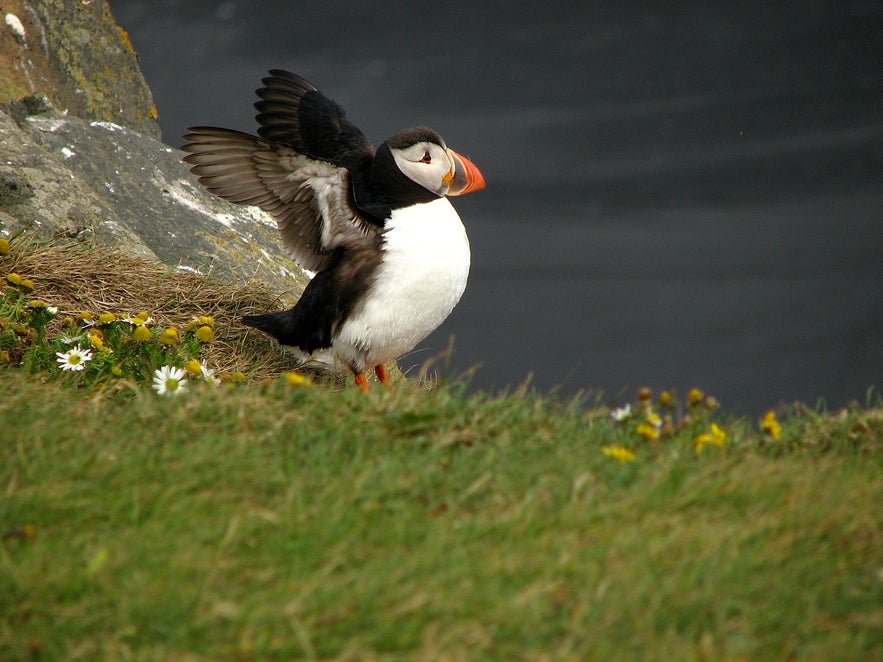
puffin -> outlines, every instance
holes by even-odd
[[[438,132],[422,126],[403,130],[375,148],[358,128],[347,119],[344,109],[302,76],[274,68],[256,91],[257,136],[229,129],[206,126],[190,127],[184,137],[184,162],[208,191],[232,203],[256,206],[269,213],[277,223],[283,247],[298,265],[314,274],[294,307],[283,311],[242,317],[242,322],[272,336],[296,357],[298,367],[310,364],[335,373],[351,373],[362,391],[369,389],[365,373],[373,370],[381,384],[392,386],[385,365],[411,351],[447,318],[464,293],[471,262],[470,246],[463,223],[448,198],[484,189],[484,176],[470,160],[448,147]]]

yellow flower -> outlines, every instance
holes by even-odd
[[[8,255],[10,251],[10,244],[8,239],[4,238],[0,238],[0,256]]]
[[[141,324],[146,324],[150,317],[148,311],[141,311],[133,317],[138,320],[139,320]]]
[[[761,422],[761,428],[775,440],[779,440],[781,436],[781,426],[777,419],[775,412],[770,409],[764,416]]]
[[[214,323],[213,317],[209,316],[201,316],[196,320],[199,325],[212,327]]]
[[[651,411],[646,414],[646,422],[652,425],[657,428],[661,428],[663,422],[660,416],[654,412]]]
[[[177,344],[179,341],[179,335],[177,327],[169,327],[160,335],[159,340],[160,343],[170,345]]]
[[[285,377],[288,383],[293,386],[300,387],[310,387],[314,385],[310,378],[296,372],[286,372]]]
[[[150,331],[146,326],[142,325],[137,325],[132,334],[133,339],[138,342],[143,342],[148,341],[152,339],[152,335]]]
[[[99,315],[98,324],[104,325],[109,324],[117,320],[117,316],[113,313],[103,313]]]
[[[642,422],[637,424],[636,428],[636,432],[647,440],[652,441],[659,439],[660,433],[660,428],[652,423],[648,422]]]
[[[32,290],[36,287],[33,281],[29,279],[22,279],[20,283],[21,287],[27,290]]]
[[[694,438],[693,443],[697,454],[701,454],[705,446],[712,445],[719,447],[723,447],[728,438],[726,432],[716,424],[712,423],[709,431],[701,434]]]
[[[687,401],[690,407],[695,407],[703,402],[705,396],[702,390],[697,388],[693,388],[688,392],[687,397]]]
[[[76,316],[76,320],[82,322],[92,322],[94,316],[90,312],[86,311],[82,311]]]
[[[7,274],[6,279],[10,284],[15,285],[19,285],[22,283],[22,279],[20,275],[16,273],[12,272],[12,273]]]
[[[195,334],[197,338],[201,341],[205,343],[210,343],[214,338],[213,331],[211,327],[207,325],[203,325],[198,328]]]
[[[674,395],[669,391],[662,391],[659,396],[658,402],[660,407],[667,409],[674,409],[676,405],[676,399]]]
[[[632,450],[622,446],[603,446],[601,450],[603,454],[624,463],[635,461],[636,455]]]
[[[93,332],[89,334],[89,339],[90,345],[96,349],[100,349],[104,347],[104,338],[97,333]]]
[[[4,351],[0,351],[0,364],[10,364],[11,362],[11,357],[8,351],[2,350]]]
[[[201,362],[197,360],[193,359],[186,363],[184,367],[186,371],[195,376],[200,376],[203,371]]]
[[[40,308],[48,306],[45,302],[39,299],[33,299],[27,302],[28,307],[36,308]]]
[[[245,382],[247,379],[245,375],[240,371],[235,371],[230,375],[231,381],[236,382]]]

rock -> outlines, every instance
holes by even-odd
[[[205,192],[181,161],[183,153],[161,143],[155,117],[143,110],[152,102],[132,52],[114,23],[104,0],[82,1],[43,0],[39,2],[8,2],[4,8],[22,24],[7,18],[4,28],[16,39],[4,38],[0,62],[11,57],[20,64],[10,73],[7,63],[0,66],[0,87],[8,100],[0,108],[0,237],[9,237],[23,229],[45,236],[64,235],[115,247],[193,272],[215,274],[236,284],[257,276],[283,292],[299,295],[308,277],[282,250],[274,219],[256,208],[233,205]],[[10,90],[45,88],[45,95],[13,96]],[[13,40],[19,49],[11,55],[8,51]]]
[[[44,236],[64,235],[122,248],[129,252],[155,258],[175,267],[201,273],[210,272],[238,283],[255,276],[270,283],[301,291],[308,277],[281,249],[275,220],[257,208],[232,205],[204,191],[181,161],[183,153],[135,131],[109,122],[85,120],[45,107],[41,113],[21,116],[18,123],[8,114],[0,112],[0,148],[6,160],[0,167],[0,235],[8,237],[23,228]]]
[[[0,104],[35,94],[45,96],[53,106],[83,119],[111,122],[131,128],[151,137],[160,138],[157,112],[149,89],[140,71],[135,53],[127,35],[116,23],[105,0],[9,0],[3,3],[4,25],[0,27],[5,33],[0,41]]]

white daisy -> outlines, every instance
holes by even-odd
[[[143,325],[147,326],[152,324],[154,320],[152,317],[140,313],[137,315],[131,315],[121,316],[120,319],[122,321],[128,323],[132,325]]]
[[[622,407],[614,409],[610,412],[610,416],[616,421],[621,422],[627,419],[631,416],[631,408],[629,404],[627,404]]]
[[[65,371],[82,371],[85,367],[86,362],[92,359],[92,353],[90,349],[84,349],[77,345],[67,352],[57,352],[57,361],[61,369]]]
[[[183,369],[172,366],[163,366],[161,369],[155,370],[152,387],[160,395],[177,395],[185,390],[187,382],[185,378],[186,373]]]
[[[206,363],[203,361],[201,364],[201,374],[204,380],[208,383],[216,386],[220,384],[221,380],[215,376],[215,370],[207,367]]]

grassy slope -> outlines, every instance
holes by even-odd
[[[49,659],[383,659],[387,660],[740,659],[860,660],[883,656],[883,494],[880,410],[853,411],[837,418],[806,415],[785,421],[782,441],[763,445],[752,421],[728,421],[731,444],[695,455],[689,430],[658,445],[641,446],[635,463],[622,464],[601,454],[600,445],[625,441],[625,432],[604,418],[593,422],[577,407],[553,406],[531,397],[466,396],[447,386],[428,392],[403,385],[395,392],[290,388],[286,383],[196,391],[175,399],[158,399],[148,390],[128,401],[87,394],[8,370],[0,374],[0,528],[35,524],[33,539],[7,535],[0,545],[0,660],[16,660],[41,652]]]

